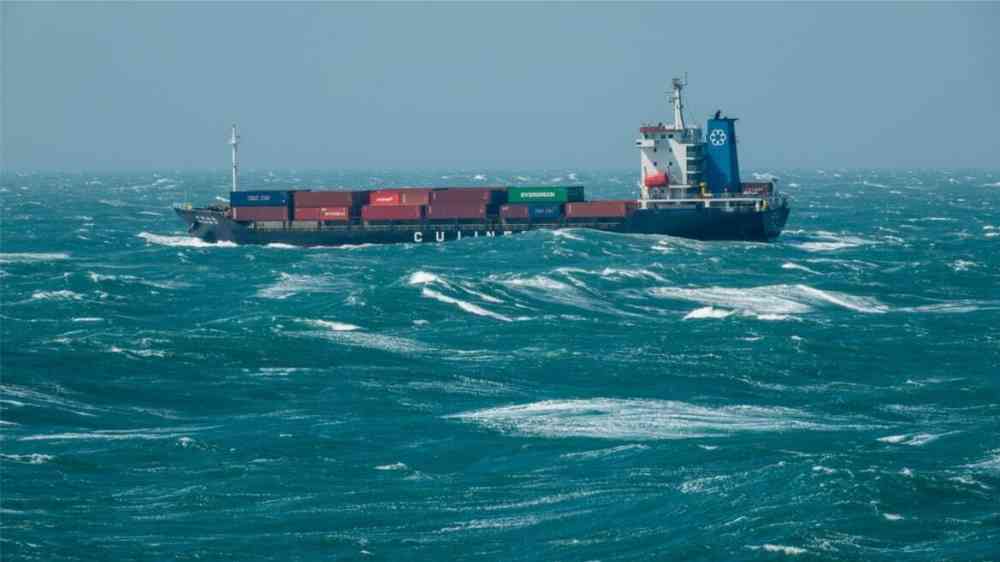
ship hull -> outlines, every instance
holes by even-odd
[[[622,219],[575,221],[562,220],[539,223],[515,223],[498,221],[458,222],[423,222],[408,224],[340,224],[314,225],[286,222],[277,226],[235,221],[227,217],[223,209],[176,208],[176,212],[187,225],[189,234],[208,242],[227,241],[242,244],[285,244],[301,246],[325,246],[404,243],[437,243],[457,240],[508,236],[532,230],[570,228],[584,228],[620,233],[657,234],[704,240],[770,241],[779,236],[788,218],[788,206],[749,211],[697,206],[687,208],[641,209]]]

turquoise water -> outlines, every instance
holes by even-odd
[[[776,243],[707,243],[671,238],[568,230],[443,244],[312,248],[212,246],[186,237],[168,205],[186,200],[204,204],[225,193],[227,174],[5,175],[2,187],[2,442],[2,552],[4,560],[327,560],[331,559],[730,560],[996,560],[1000,549],[1000,172],[811,171],[777,171],[794,207],[786,232]],[[246,187],[577,182],[596,196],[628,196],[632,173],[452,173],[396,175],[297,173],[247,173]]]

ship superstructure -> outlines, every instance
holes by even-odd
[[[642,124],[636,144],[640,153],[639,199],[586,201],[583,186],[540,185],[534,186],[387,188],[372,190],[240,190],[238,150],[240,138],[233,124],[229,143],[232,148],[232,185],[229,205],[196,208],[186,204],[175,209],[187,223],[191,234],[208,241],[226,240],[252,244],[283,243],[303,245],[331,245],[364,243],[431,242],[511,235],[535,229],[584,228],[624,233],[662,234],[709,240],[771,240],[779,235],[789,215],[787,200],[776,191],[774,180],[746,183],[740,180],[734,120],[717,113],[707,121],[705,132],[685,122],[683,91],[687,81],[673,79],[670,100],[673,111],[673,123]]]

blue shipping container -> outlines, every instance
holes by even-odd
[[[290,200],[288,191],[265,190],[263,191],[236,191],[230,193],[230,202],[231,206],[236,207],[266,206],[287,206]]]
[[[535,204],[528,206],[529,212],[529,218],[534,219],[554,219],[562,217],[562,204]]]

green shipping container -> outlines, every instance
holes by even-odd
[[[544,203],[556,203],[579,202],[584,201],[584,186],[538,186],[524,187],[520,186],[518,187],[509,187],[507,191],[509,203],[531,203],[535,202]]]

